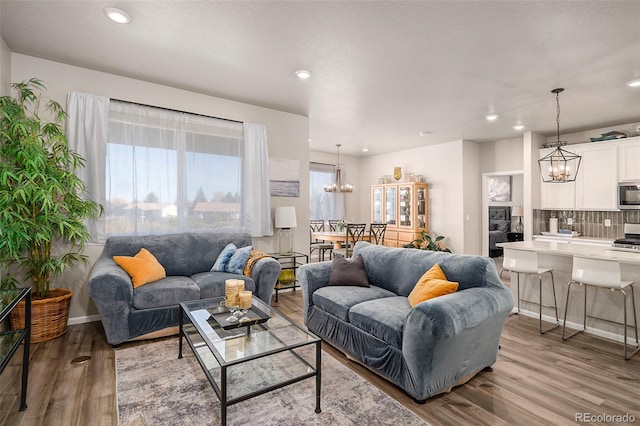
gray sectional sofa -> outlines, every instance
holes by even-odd
[[[101,255],[91,269],[88,282],[89,293],[99,311],[108,342],[116,345],[135,338],[157,336],[159,332],[178,325],[178,306],[180,302],[224,295],[224,283],[227,278],[243,279],[247,290],[253,291],[255,295],[268,304],[281,270],[279,262],[269,257],[259,259],[254,265],[250,277],[226,272],[209,272],[219,255],[227,243],[233,243],[239,248],[251,245],[251,235],[242,233],[184,233],[167,235],[125,237],[112,237],[107,240]],[[166,269],[167,278],[134,288],[130,276],[112,260],[114,255],[135,256],[142,247],[148,249]]]
[[[502,284],[492,260],[481,256],[463,255],[399,248],[389,248],[358,241],[352,256],[362,255],[370,287],[346,286],[328,286],[332,261],[306,264],[298,268],[298,277],[303,291],[304,305],[304,320],[308,329],[342,351],[349,357],[365,365],[401,388],[419,402],[469,380],[474,374],[496,362],[501,333],[507,317],[513,306],[512,293]],[[421,276],[438,262],[449,281],[459,281],[459,291],[422,302],[411,308],[407,297]]]

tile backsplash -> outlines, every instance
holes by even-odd
[[[577,232],[584,236],[610,239],[612,240],[624,237],[624,231],[623,227],[624,223],[640,223],[640,210],[608,211],[585,211],[563,210],[543,210],[533,209],[533,235],[539,234],[544,231],[549,231],[549,220],[552,216],[558,218],[558,229],[569,229]],[[611,220],[611,226],[605,226],[605,219]],[[568,225],[567,219],[573,218],[573,225]]]

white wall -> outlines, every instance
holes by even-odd
[[[361,159],[360,176],[360,186],[364,189],[377,182],[378,178],[385,174],[393,174],[393,166],[402,166],[403,173],[410,172],[424,175],[429,186],[428,191],[428,228],[431,235],[444,235],[446,244],[453,252],[460,253],[470,252],[465,248],[465,228],[464,213],[465,209],[464,166],[463,147],[467,146],[468,142],[460,141],[434,145],[367,157]],[[362,210],[363,220],[370,221],[370,191],[360,193]],[[473,200],[469,197],[466,207],[472,209]],[[468,232],[476,232],[480,239],[480,229],[474,230],[467,228]],[[468,176],[472,176],[477,172],[473,171]],[[479,205],[475,211],[481,211]],[[476,177],[480,182],[480,174]],[[475,169],[479,172],[479,166]],[[473,187],[469,190],[475,191]],[[473,193],[468,196],[473,197]]]
[[[510,174],[512,179],[511,186],[511,201],[507,203],[496,203],[486,200],[482,200],[482,205],[487,206],[481,213],[482,219],[482,229],[483,233],[482,252],[488,255],[488,229],[484,224],[488,223],[488,206],[496,204],[501,205],[524,206],[524,188],[523,157],[524,141],[522,137],[488,142],[480,144],[480,166],[482,174],[489,176],[493,173],[501,175]],[[482,196],[487,197],[485,186]],[[527,227],[524,218],[522,220],[524,226]],[[512,230],[517,222],[512,222]]]
[[[65,105],[68,91],[80,91],[113,98],[219,117],[263,124],[266,126],[269,144],[269,156],[290,159],[300,160],[300,174],[301,196],[296,198],[290,197],[271,197],[272,210],[278,206],[295,205],[300,222],[309,216],[309,181],[308,118],[301,116],[191,92],[174,88],[77,67],[14,53],[11,57],[11,81],[21,81],[34,77],[42,79],[47,85],[47,96]],[[71,288],[75,293],[72,303],[70,315],[72,323],[82,321],[85,316],[95,314],[96,310],[87,293],[85,286],[88,273],[88,268],[78,266],[54,282],[54,286]],[[308,251],[308,227],[302,222],[294,231],[294,247],[299,251]],[[277,237],[254,239],[255,248],[265,251],[277,251]],[[94,245],[86,250],[92,264],[102,250],[101,246]]]
[[[2,38],[0,36],[0,96],[10,95],[11,73],[11,53],[8,47]]]
[[[484,173],[523,170],[523,137],[509,139],[482,143],[480,144],[480,162],[481,172]]]
[[[462,171],[463,181],[462,193],[463,197],[463,223],[464,237],[463,253],[468,254],[482,254],[482,230],[484,229],[481,212],[482,182],[480,155],[480,148],[479,144],[467,141],[462,141],[463,157]]]

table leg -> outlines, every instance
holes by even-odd
[[[320,341],[316,343],[316,369],[317,373],[316,378],[316,407],[315,412],[320,414],[321,410],[320,402],[321,400],[321,343]]]
[[[179,308],[179,354],[178,359],[182,359],[183,357],[183,339],[184,335],[183,324],[183,316],[184,314],[182,309],[179,305],[178,310]]]
[[[227,369],[223,366],[221,369],[221,426],[226,426],[227,408]]]
[[[21,401],[19,411],[24,411],[27,409],[26,400],[28,379],[29,359],[30,346],[31,324],[31,292],[28,292],[25,301],[25,327],[26,331],[24,340],[22,374]]]

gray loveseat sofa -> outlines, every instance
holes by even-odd
[[[419,402],[469,380],[474,374],[496,362],[501,333],[507,317],[513,306],[512,293],[501,283],[492,260],[481,256],[463,255],[399,248],[389,248],[358,241],[352,256],[362,255],[370,287],[344,286],[328,286],[332,262],[306,264],[297,269],[304,300],[304,320],[308,329],[355,360],[365,365],[401,388]],[[460,282],[457,292],[425,301],[411,308],[407,297],[421,276],[435,264],[439,263],[448,280]]]
[[[254,265],[250,277],[226,272],[209,272],[219,255],[227,243],[233,243],[239,248],[251,245],[251,235],[242,233],[183,233],[167,235],[124,237],[112,237],[107,240],[101,255],[91,269],[88,282],[89,293],[99,311],[108,342],[113,346],[138,337],[163,335],[162,331],[178,325],[178,306],[180,302],[224,295],[224,281],[230,278],[245,280],[245,289],[253,291],[255,295],[268,304],[281,270],[279,262],[269,257],[259,259]],[[135,256],[142,247],[148,249],[166,269],[167,278],[134,288],[130,276],[112,260],[114,255]]]

